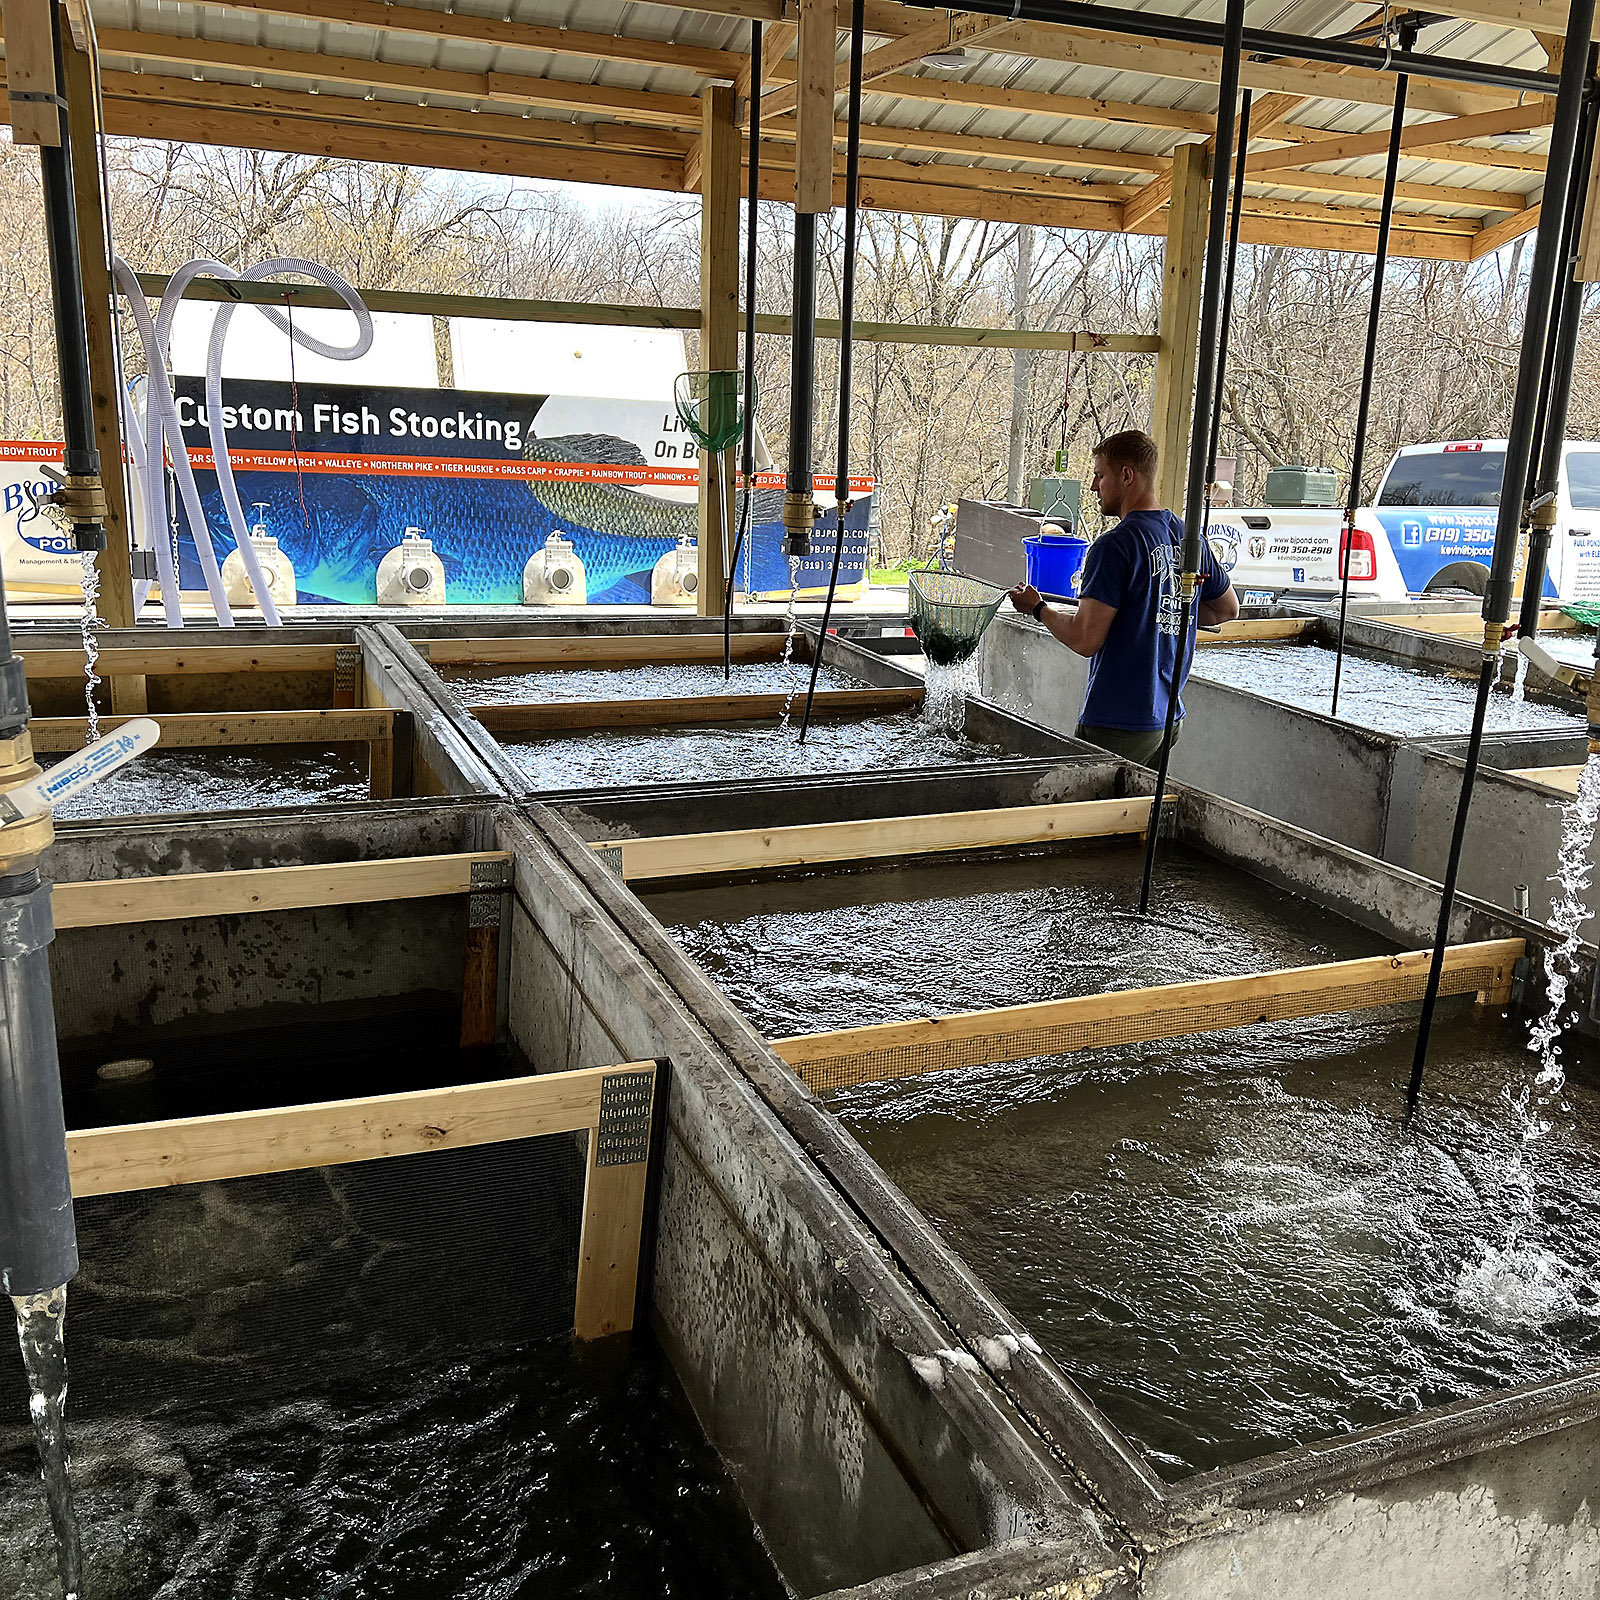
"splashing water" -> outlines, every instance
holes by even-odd
[[[1479,1259],[1464,1266],[1455,1286],[1455,1303],[1463,1310],[1501,1326],[1537,1327],[1576,1316],[1593,1315],[1592,1295],[1594,1287],[1548,1249],[1514,1239],[1503,1248],[1484,1243]]]
[[[81,1552],[79,1532],[71,1494],[66,1426],[67,1366],[65,1347],[66,1285],[36,1294],[12,1297],[16,1310],[19,1340],[30,1392],[30,1414],[35,1434],[50,1517],[57,1541],[57,1561],[65,1600],[78,1600],[81,1593]]]
[[[780,668],[790,679],[785,702],[778,726],[780,732],[786,732],[790,727],[793,705],[799,691],[799,677],[791,674],[797,629],[797,603],[801,558],[791,555],[788,559],[790,583],[790,595],[785,617],[785,638],[780,660]]]
[[[1540,1069],[1533,1081],[1507,1094],[1527,1120],[1526,1138],[1536,1137],[1546,1127],[1541,1114],[1563,1088],[1565,1077],[1558,1040],[1569,1022],[1567,999],[1581,941],[1581,929],[1589,914],[1584,901],[1592,870],[1588,859],[1600,814],[1600,758],[1590,755],[1580,775],[1576,797],[1563,810],[1561,843],[1557,871],[1551,880],[1560,887],[1547,925],[1562,941],[1543,955],[1549,1005],[1543,1017],[1532,1027],[1527,1048],[1540,1057]]]
[[[923,720],[943,732],[956,733],[964,732],[967,698],[979,694],[979,678],[975,655],[958,663],[942,666],[929,659],[925,667],[925,689],[922,712]]]
[[[1520,704],[1524,702],[1526,681],[1529,667],[1529,658],[1519,652],[1516,657],[1515,678],[1510,694],[1511,704]]]
[[[99,648],[94,629],[105,625],[97,610],[100,587],[100,577],[96,564],[96,551],[80,552],[83,573],[82,584],[84,601],[80,621],[85,663],[87,723],[86,744],[93,744],[99,737],[98,711],[94,693],[102,681],[96,670]]]

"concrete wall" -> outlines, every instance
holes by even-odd
[[[646,916],[583,847],[551,841],[544,823],[505,820],[500,838],[518,851],[509,1027],[520,1047],[552,1068],[667,1055],[672,1063],[670,1126],[655,1263],[653,1319],[708,1435],[729,1462],[741,1493],[790,1582],[804,1595],[1022,1535],[1066,1540],[1082,1572],[1115,1569],[1114,1534],[1074,1491],[998,1386],[980,1372],[941,1368],[933,1352],[960,1344],[887,1254],[618,923]],[[911,1363],[933,1357],[936,1384]],[[596,885],[617,891],[606,905],[594,897]]]

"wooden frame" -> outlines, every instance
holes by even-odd
[[[510,670],[522,667],[609,666],[722,662],[724,641],[719,633],[578,635],[407,641],[433,666],[502,666]],[[734,661],[773,660],[782,658],[785,634],[774,632],[732,634],[730,641],[731,656]],[[798,631],[795,636],[797,651],[810,636]]]
[[[261,646],[212,645],[185,648],[132,646],[112,646],[99,651],[98,670],[102,676],[140,673],[148,676],[285,672],[334,672],[338,650],[353,646],[268,644]],[[83,678],[83,653],[72,649],[32,649],[24,646],[18,650],[29,679]]]
[[[395,710],[386,708],[160,714],[155,719],[161,728],[160,749],[210,749],[305,743],[365,743],[369,748],[369,797],[377,801],[394,797]],[[81,748],[88,740],[87,718],[34,718],[28,726],[35,753],[63,753]],[[130,718],[113,716],[100,718],[101,734],[110,732]]]
[[[52,899],[57,930],[203,917],[222,916],[466,894],[484,886],[474,882],[473,867],[489,864],[509,867],[509,852],[479,851],[428,856],[63,883],[54,884]]]
[[[1316,632],[1319,626],[1318,618],[1261,618],[1257,619],[1237,619],[1210,629],[1200,629],[1197,633],[1197,646],[1202,648],[1298,639]]]
[[[1520,778],[1564,794],[1573,795],[1577,793],[1579,780],[1585,766],[1581,764],[1513,769],[1503,769],[1501,776]]]
[[[575,1337],[589,1341],[633,1328],[649,1156],[648,1133],[633,1160],[602,1163],[600,1126],[608,1079],[624,1073],[637,1082],[648,1074],[651,1102],[656,1091],[657,1065],[649,1061],[421,1091],[79,1131],[67,1135],[72,1187],[75,1198],[329,1166],[566,1133],[586,1132],[588,1151],[574,1316]]]
[[[655,727],[765,720],[781,716],[787,707],[801,704],[804,691],[622,700],[562,701],[544,704],[487,704],[468,707],[486,730],[495,734],[530,733],[625,727]],[[917,709],[924,699],[924,689],[917,687],[817,691],[812,714],[827,717],[843,717],[902,712]]]
[[[1078,997],[1069,999],[784,1038],[771,1047],[817,1093],[862,1083],[1020,1060],[1324,1014],[1367,1009],[1421,999],[1428,980],[1431,951],[1414,952]],[[1509,998],[1515,963],[1525,955],[1525,941],[1512,939],[1456,946],[1446,950],[1439,993],[1446,995],[1475,994],[1483,1004],[1504,1004]]]
[[[981,810],[607,841],[592,845],[597,852],[620,852],[623,879],[632,882],[799,867],[830,863],[1126,835],[1144,835],[1152,802],[1148,796]]]

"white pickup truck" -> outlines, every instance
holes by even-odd
[[[1488,576],[1505,455],[1504,439],[1421,444],[1401,449],[1390,462],[1373,505],[1357,511],[1350,541],[1350,595],[1359,599],[1403,600],[1410,596],[1455,591],[1481,594]],[[1213,508],[1208,534],[1214,552],[1230,575],[1242,604],[1336,598],[1341,587],[1335,552],[1343,520],[1341,508],[1229,507]],[[1546,574],[1545,597],[1562,601],[1600,598],[1600,443],[1573,442],[1565,445],[1556,523]]]

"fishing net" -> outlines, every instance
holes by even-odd
[[[909,621],[928,661],[940,666],[955,665],[971,657],[1007,592],[983,581],[956,573],[940,571],[922,571],[909,574]]]
[[[743,375],[736,370],[685,372],[677,378],[674,389],[674,401],[679,418],[701,447],[715,454],[727,449],[742,435],[744,421],[743,398]]]
[[[1574,602],[1564,605],[1560,608],[1563,614],[1572,618],[1583,626],[1590,628],[1600,628],[1600,603],[1592,602]]]

